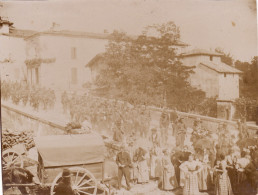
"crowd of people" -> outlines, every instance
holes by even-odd
[[[257,142],[247,142],[253,138],[244,137],[248,133],[244,133],[243,124],[238,125],[236,132],[232,132],[228,127],[226,123],[220,123],[217,132],[211,132],[204,127],[200,118],[194,121],[193,127],[187,127],[183,118],[178,118],[173,122],[172,135],[174,138],[174,146],[165,142],[169,139],[162,138],[162,133],[170,130],[164,130],[164,115],[168,114],[164,111],[161,117],[159,125],[151,125],[150,129],[151,131],[148,140],[150,147],[142,144],[138,146],[137,140],[123,139],[123,130],[121,124],[117,122],[113,140],[117,142],[121,143],[121,150],[117,155],[116,161],[118,166],[118,189],[121,188],[122,175],[126,178],[127,190],[131,189],[130,183],[147,183],[151,180],[155,180],[159,188],[166,191],[176,191],[182,189],[184,195],[197,195],[203,192],[213,193],[217,195],[250,194],[257,194],[258,172],[257,174],[258,162]],[[242,142],[238,141],[241,136]]]
[[[128,191],[131,189],[131,185],[137,183],[144,184],[154,180],[161,189],[167,191],[182,189],[184,195],[196,195],[204,191],[208,192],[213,191],[216,195],[237,194],[253,194],[257,193],[257,180],[258,176],[257,172],[258,164],[257,139],[249,135],[245,121],[238,121],[237,126],[235,130],[230,129],[226,123],[220,123],[217,128],[217,131],[211,130],[203,125],[202,119],[197,119],[190,125],[180,116],[175,112],[171,113],[165,108],[163,109],[158,122],[153,120],[151,116],[151,109],[146,106],[138,105],[131,105],[125,102],[94,97],[86,94],[80,95],[73,93],[62,92],[61,100],[64,114],[69,114],[71,121],[80,124],[85,121],[89,121],[95,131],[101,131],[105,129],[112,137],[114,142],[120,146],[120,150],[117,154],[116,158],[116,162],[118,166],[118,189],[122,188],[122,178],[125,177]],[[41,107],[45,109],[53,108],[55,101],[55,94],[53,90],[35,87],[30,87],[26,84],[14,82],[14,83],[2,81],[1,86],[2,99],[7,100],[11,99],[15,105],[21,102],[25,105],[29,103],[36,111]],[[145,141],[142,143],[138,142],[139,138]]]
[[[99,131],[103,130],[103,129],[112,131],[114,127],[116,122],[120,120],[122,124],[124,131],[127,135],[132,134],[137,129],[142,137],[147,136],[149,126],[151,118],[150,115],[150,110],[144,106],[133,106],[125,102],[121,102],[116,100],[110,100],[99,98],[94,97],[86,94],[82,95],[79,95],[75,93],[70,94],[66,92],[64,92],[61,97],[61,101],[63,106],[63,112],[70,115],[70,121],[77,123],[81,123],[86,120],[90,121],[94,130]]]
[[[204,126],[201,119],[196,119],[190,127],[186,120],[175,113],[169,113],[166,108],[163,109],[158,124],[152,121],[150,108],[143,106],[131,105],[126,103],[113,100],[109,100],[93,97],[85,94],[83,95],[69,94],[65,92],[62,95],[62,101],[64,113],[69,113],[72,121],[80,123],[83,121],[90,121],[94,130],[99,130],[106,129],[113,134],[113,141],[120,144],[121,148],[116,157],[116,162],[118,166],[118,189],[122,187],[121,182],[124,175],[128,190],[131,190],[131,184],[139,183],[143,184],[147,183],[151,180],[155,180],[160,188],[167,191],[176,190],[183,188],[183,195],[196,195],[203,191],[214,191],[216,195],[235,194],[243,192],[247,192],[247,194],[254,194],[257,189],[257,175],[258,155],[255,151],[257,148],[253,142],[248,145],[248,141],[243,145],[244,140],[250,139],[245,122],[238,121],[238,125],[235,130],[229,128],[226,123],[220,123],[217,128],[217,131],[211,130]],[[137,144],[138,139],[144,139],[146,144]]]
[[[37,111],[41,108],[45,110],[49,109],[53,109],[55,104],[56,98],[54,90],[43,88],[45,87],[31,86],[26,83],[18,82],[5,81],[1,81],[1,96],[5,101],[10,100],[11,100],[13,104],[17,105],[20,104],[25,106],[29,104],[31,106]]]

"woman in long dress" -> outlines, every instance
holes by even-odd
[[[220,161],[218,161],[216,166],[214,167],[215,169],[215,195],[233,195],[233,191],[232,190],[230,181],[227,170],[227,163],[225,159],[225,157],[222,153],[222,155],[220,155]]]
[[[198,195],[200,194],[198,184],[198,174],[201,170],[202,168],[202,164],[199,162],[195,161],[193,155],[191,154],[188,159],[189,160],[185,162],[180,165],[180,169],[184,174],[184,182],[183,191],[183,195]]]
[[[151,150],[150,153],[150,175],[151,179],[156,179],[160,178],[162,174],[160,173],[162,172],[160,156],[161,156],[161,152],[159,147],[155,145],[154,146]]]
[[[178,187],[178,183],[176,178],[175,171],[173,164],[172,165],[168,149],[166,149],[162,152],[164,152],[164,157],[162,159],[163,174],[162,177],[162,189],[167,191],[172,190]]]
[[[204,155],[202,155],[200,160],[203,166],[202,165],[202,170],[198,173],[199,189],[201,191],[207,191],[208,189],[209,184],[211,183],[210,174],[209,156],[209,155],[206,149],[204,149],[203,154]]]
[[[138,183],[145,183],[149,182],[149,168],[147,164],[147,151],[140,147],[138,151]]]

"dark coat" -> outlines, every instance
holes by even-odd
[[[130,167],[131,165],[131,160],[130,156],[128,152],[120,152],[117,154],[116,163],[118,164],[120,163],[121,165],[125,165],[126,168],[126,166]]]
[[[75,194],[72,189],[71,184],[69,185],[70,184],[62,180],[63,181],[59,182],[57,186],[56,185],[54,192],[55,190],[55,195],[75,195]]]

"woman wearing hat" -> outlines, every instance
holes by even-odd
[[[166,150],[163,150],[164,156],[162,159],[163,174],[162,177],[162,189],[167,191],[172,190],[178,187],[178,183],[176,178],[175,171],[173,164],[172,165],[168,149],[164,149]]]
[[[61,180],[55,188],[54,190],[55,194],[56,195],[75,195],[75,193],[72,188],[71,181],[71,177],[72,175],[69,169],[65,168],[67,169],[64,169],[62,175]]]

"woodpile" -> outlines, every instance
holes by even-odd
[[[28,150],[35,146],[33,139],[33,132],[31,131],[14,131],[6,129],[2,133],[2,144],[3,150],[5,150],[14,146],[18,144],[24,144],[27,150]]]

